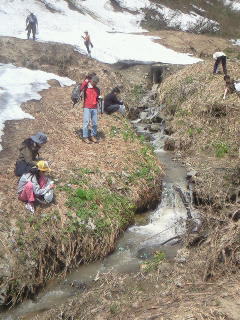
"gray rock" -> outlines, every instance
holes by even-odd
[[[143,120],[147,119],[148,113],[149,112],[141,112],[140,115],[140,119]]]
[[[169,137],[165,140],[164,145],[164,150],[167,151],[174,151],[175,149],[175,140],[172,138]]]
[[[157,124],[151,124],[149,129],[151,130],[149,131],[155,132],[159,131],[161,128],[160,124],[159,123]]]

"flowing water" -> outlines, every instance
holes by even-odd
[[[174,258],[179,247],[176,243],[179,237],[186,232],[186,224],[188,217],[187,210],[179,194],[176,190],[176,186],[181,189],[183,194],[189,195],[186,179],[186,170],[180,163],[172,159],[173,154],[163,151],[164,135],[164,122],[161,131],[151,136],[156,153],[164,167],[165,175],[163,182],[163,189],[161,201],[156,209],[143,214],[136,215],[135,224],[126,231],[119,240],[114,252],[102,261],[80,266],[76,271],[71,273],[63,280],[55,280],[49,283],[47,287],[33,300],[27,300],[12,310],[0,315],[0,319],[7,320],[16,320],[21,316],[24,320],[32,319],[33,315],[49,309],[54,306],[64,302],[68,298],[78,293],[79,295],[79,288],[77,289],[72,286],[74,283],[81,287],[93,280],[102,273],[113,272],[123,273],[138,272],[141,263],[155,252],[160,250],[164,252],[169,260]],[[142,134],[149,135],[149,131],[145,129],[141,125],[137,125],[136,130]],[[191,208],[191,214],[196,217],[193,208]],[[168,245],[163,245],[166,241]]]

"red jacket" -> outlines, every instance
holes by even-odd
[[[84,102],[83,107],[86,108],[93,108],[93,109],[97,108],[98,100],[100,93],[100,91],[98,87],[92,87],[91,84],[88,84],[84,89]]]

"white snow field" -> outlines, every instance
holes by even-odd
[[[29,114],[24,112],[20,107],[22,103],[33,99],[40,100],[41,96],[38,92],[44,89],[47,89],[51,86],[46,82],[51,79],[57,79],[61,86],[69,86],[76,83],[68,78],[58,76],[54,74],[41,71],[37,70],[31,70],[24,68],[18,68],[13,65],[9,64],[0,64],[0,143],[1,141],[1,137],[3,134],[4,125],[5,121],[10,120],[19,120],[24,118],[35,119]],[[0,152],[2,149],[1,144],[0,146]]]
[[[154,38],[142,33],[145,31],[139,25],[142,18],[141,14],[132,14],[126,11],[115,11],[108,0],[67,0],[71,3],[75,3],[79,10],[73,10],[68,6],[68,2],[63,0],[0,0],[0,36],[11,36],[26,39],[25,20],[30,11],[35,13],[38,19],[39,25],[39,33],[37,36],[37,41],[52,41],[66,43],[74,45],[81,53],[87,53],[81,36],[85,30],[89,31],[94,47],[92,51],[92,57],[101,61],[108,63],[114,63],[120,60],[130,60],[144,62],[161,62],[175,64],[192,64],[201,60],[190,56],[186,54],[178,53],[154,42]],[[148,4],[148,0],[137,0],[129,2],[137,8]]]

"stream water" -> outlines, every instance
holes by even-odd
[[[138,272],[141,263],[155,252],[160,250],[165,252],[166,258],[170,260],[174,258],[179,247],[175,239],[178,236],[184,234],[186,230],[187,212],[186,207],[175,187],[178,186],[184,194],[190,194],[187,188],[186,175],[186,170],[181,164],[173,159],[173,153],[163,151],[163,146],[165,137],[164,132],[164,123],[161,131],[151,135],[151,139],[156,153],[164,167],[165,175],[163,183],[163,189],[161,202],[155,210],[142,214],[136,215],[135,224],[126,231],[119,240],[114,252],[101,261],[81,266],[75,271],[71,273],[64,279],[58,279],[50,282],[46,288],[33,300],[27,300],[15,308],[5,313],[0,314],[0,319],[5,320],[16,320],[20,317],[25,320],[32,319],[33,316],[54,306],[63,303],[68,298],[79,293],[79,286],[92,281],[102,273],[113,272],[123,273]],[[135,126],[139,134],[150,134],[144,125],[136,124]],[[174,239],[166,244],[162,244],[170,239]],[[194,216],[194,210],[191,211]]]

